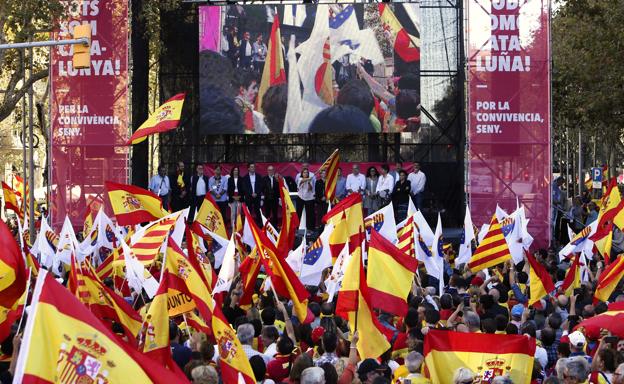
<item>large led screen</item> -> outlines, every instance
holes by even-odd
[[[199,49],[200,122],[202,134],[389,133],[417,131],[420,125],[420,12],[418,3],[390,4],[252,5],[200,6]]]

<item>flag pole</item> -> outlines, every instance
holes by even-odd
[[[32,266],[30,269],[29,267],[29,272],[27,281],[27,285],[25,289],[26,298],[24,303],[24,307],[20,316],[20,320],[17,328],[16,333],[19,333],[21,328],[24,317],[24,315],[26,312],[26,304],[31,283]]]

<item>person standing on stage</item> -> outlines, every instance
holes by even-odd
[[[258,226],[262,226],[263,225],[260,213],[262,190],[262,176],[256,173],[255,168],[255,163],[251,162],[248,165],[248,174],[242,178],[242,185],[244,192],[244,200],[253,218]]]
[[[383,164],[381,167],[381,175],[378,180],[377,184],[376,193],[378,195],[381,202],[380,206],[384,206],[389,203],[391,199],[391,195],[394,189],[395,183],[393,177],[389,173],[389,168],[387,164]],[[400,170],[399,173],[400,176]]]
[[[242,187],[242,179],[240,176],[240,172],[239,167],[235,166],[231,169],[230,176],[227,182],[227,194],[229,202],[230,208],[230,216],[232,231],[235,231],[236,225],[236,221],[237,217],[241,212],[241,205],[244,200],[244,191]]]
[[[253,50],[253,44],[250,40],[250,33],[246,30],[243,35],[243,39],[240,44],[239,51],[239,63],[240,67],[246,69],[250,69],[252,64]]]
[[[315,185],[315,196],[317,208],[316,223],[318,230],[322,230],[323,226],[322,217],[327,213],[328,209],[328,202],[325,195],[326,175],[326,170],[322,169],[319,175],[319,179],[316,180]]]
[[[420,164],[416,162],[413,165],[413,171],[409,174],[408,179],[411,185],[411,191],[410,193],[414,204],[417,209],[421,210],[423,207],[423,199],[424,191],[426,183],[426,177],[424,173],[420,170]]]
[[[181,210],[189,206],[187,191],[187,185],[189,181],[189,178],[187,174],[185,174],[185,165],[183,161],[178,161],[176,168],[176,172],[172,174],[169,178],[171,186],[171,196],[170,203],[171,207],[174,212]]]
[[[253,44],[253,65],[255,71],[262,75],[268,50],[266,45],[263,41],[263,35],[259,34],[256,39],[256,40]]]
[[[263,193],[264,202],[263,207],[265,216],[274,227],[277,227],[277,222],[278,202],[280,197],[279,184],[277,177],[275,174],[275,170],[273,165],[269,165],[267,168],[267,176],[264,177],[263,186]]]
[[[394,207],[395,213],[395,217],[397,222],[401,222],[406,218],[410,196],[411,187],[411,183],[407,176],[406,172],[402,169],[399,173],[399,180],[394,186],[392,194],[392,199]]]
[[[392,176],[395,183],[395,184],[398,182],[399,178],[399,173],[403,168],[403,164],[401,161],[397,161],[395,165],[395,169],[389,173]]]
[[[228,186],[226,178],[222,176],[222,169],[220,165],[215,166],[215,172],[214,176],[210,177],[209,182],[209,189],[210,193],[216,202],[218,206],[225,223],[226,218],[228,198],[227,191]]]
[[[366,194],[363,201],[363,206],[367,215],[372,213],[376,211],[380,208],[381,204],[380,203],[381,201],[377,192],[377,188],[379,177],[377,170],[374,166],[370,166],[366,173]]]
[[[197,164],[195,170],[195,174],[191,176],[190,181],[188,187],[187,193],[190,197],[190,208],[188,216],[188,222],[192,223],[196,212],[201,206],[209,187],[209,180],[204,174],[204,168],[202,164]]]
[[[347,194],[356,193],[364,194],[366,187],[366,179],[364,175],[360,173],[359,165],[355,164],[352,167],[352,173],[347,176],[346,183],[346,188]]]
[[[306,217],[306,229],[310,231],[314,230],[315,215],[314,210],[314,195],[315,191],[314,184],[313,180],[308,170],[304,168],[302,171],[297,185],[298,189],[297,193],[299,198],[301,202],[302,210],[305,209]],[[301,219],[302,212],[299,216],[300,220]]]
[[[346,189],[346,178],[342,176],[342,172],[341,168],[338,168],[337,171],[336,191],[335,195],[337,200],[341,200],[345,197],[347,192]]]
[[[164,165],[159,165],[158,170],[158,174],[153,176],[150,181],[149,186],[149,190],[157,195],[161,199],[164,209],[169,210],[170,188],[170,183],[169,178],[166,174],[166,169]]]

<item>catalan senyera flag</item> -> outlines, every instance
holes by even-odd
[[[129,378],[138,383],[160,383],[187,382],[184,375],[180,376],[168,370],[130,346],[119,341],[113,333],[66,289],[55,280],[53,275],[42,269],[34,289],[28,318],[13,380],[20,383],[46,383],[63,382],[67,383],[90,382],[127,382]]]
[[[11,308],[20,299],[26,287],[27,279],[26,267],[25,262],[18,245],[6,224],[0,220],[0,307]]]
[[[179,215],[169,216],[151,224],[150,226],[145,229],[142,237],[133,244],[130,247],[137,259],[144,265],[149,265],[156,261],[159,251],[162,246],[164,241],[171,231],[177,220]]]
[[[325,187],[325,197],[327,202],[336,203],[335,191],[336,193],[336,185],[338,178],[338,171],[340,160],[339,150],[337,148],[326,160],[322,165],[317,172],[317,175],[320,175],[321,171],[326,170]]]
[[[294,205],[290,196],[289,191],[282,177],[279,177],[280,196],[282,203],[282,218],[281,229],[278,237],[277,248],[281,255],[285,258],[294,245],[295,235],[300,223]]]
[[[500,224],[497,219],[496,214],[494,214],[490,223],[489,229],[484,238],[480,243],[469,261],[468,266],[473,273],[499,264],[511,259],[511,255]]]
[[[407,220],[404,226],[397,232],[398,242],[397,247],[404,253],[409,256],[414,258],[416,257],[414,243],[415,245],[415,237],[413,220],[415,219],[411,215]]]
[[[336,307],[336,314],[347,318],[351,332],[358,331],[359,337],[356,347],[361,359],[378,357],[390,348],[390,344],[388,341],[393,335],[388,329],[381,325],[370,303],[370,293],[368,289],[362,263],[362,247],[357,247],[352,254],[346,268]]]
[[[555,287],[553,283],[552,278],[546,269],[529,252],[525,251],[526,257],[530,265],[530,297],[528,305],[531,306],[538,302],[545,296],[554,291]]]
[[[227,239],[228,237],[223,217],[216,202],[210,193],[207,193],[194,219],[193,228],[196,233],[205,238],[207,235],[201,228],[202,226],[214,233],[222,237]]]
[[[139,314],[124,299],[104,285],[99,279],[88,263],[84,263],[82,267],[78,268],[73,264],[71,273],[75,274],[76,284],[73,294],[98,317],[104,323],[112,330],[112,322],[117,322],[123,327],[126,334],[130,340],[135,340],[139,335],[142,324],[142,320]]]
[[[476,373],[476,377],[483,380],[509,374],[514,384],[527,384],[531,382],[536,344],[535,339],[522,335],[460,333],[452,331],[430,330],[425,337],[424,345],[425,369],[433,383],[453,383],[453,375],[458,368],[465,367]]]
[[[289,298],[293,301],[294,312],[299,320],[302,324],[308,317],[309,312],[307,306],[309,294],[295,273],[286,262],[284,257],[278,256],[278,251],[263,232],[258,228],[246,206],[243,204],[243,210],[246,220],[249,224],[256,244],[259,257],[264,267],[271,278],[271,283],[278,295]]]
[[[603,301],[607,301],[617,286],[620,281],[624,276],[624,257],[621,253],[600,275],[599,280],[594,295],[594,302]]]
[[[571,265],[567,271],[561,288],[566,296],[570,297],[573,293],[574,289],[581,287],[581,283],[580,266],[581,262],[580,261],[581,254],[579,253],[573,256],[573,261]]]
[[[275,13],[273,20],[270,37],[268,43],[268,49],[260,83],[258,90],[257,101],[257,110],[262,112],[262,101],[264,95],[270,86],[286,83],[286,77],[284,64],[283,49],[278,15]]]
[[[117,223],[122,226],[139,224],[145,222],[150,222],[165,217],[168,213],[162,206],[162,202],[158,196],[147,190],[135,186],[116,183],[107,181],[105,185],[113,211],[117,219]]]
[[[387,4],[379,4],[379,10],[382,27],[384,34],[387,35],[395,51],[404,62],[412,62],[420,60],[420,39],[409,34],[406,29],[402,26],[396,16]]]
[[[418,267],[418,261],[414,258],[407,255],[373,229],[370,238],[368,254],[367,283],[370,294],[370,302],[373,308],[380,309],[393,314],[404,316],[408,310],[407,298],[412,287],[415,273]]]
[[[141,143],[150,135],[157,133],[166,132],[177,128],[179,124],[185,97],[185,93],[181,93],[173,96],[155,110],[141,126],[136,130],[128,141],[127,145],[132,145]]]
[[[352,193],[337,204],[328,212],[323,216],[323,220],[325,223],[330,222],[334,225],[335,231],[339,230],[340,221],[346,220],[346,229],[349,247],[350,252],[356,248],[361,246],[362,241],[365,239],[364,220],[362,208],[362,196],[358,193]],[[330,244],[332,244],[332,239],[330,236]]]
[[[4,199],[4,210],[13,210],[18,217],[23,217],[22,213],[16,192],[16,191],[6,184],[7,183],[2,182],[2,187]]]

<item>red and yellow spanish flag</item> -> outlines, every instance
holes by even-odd
[[[166,269],[169,274],[170,282],[169,288],[190,296],[202,317],[208,321],[212,318],[213,305],[213,301],[210,289],[202,277],[201,273],[185,256],[177,244],[170,238],[168,242],[166,258]]]
[[[418,267],[418,261],[404,253],[373,229],[370,238],[368,254],[367,283],[370,294],[370,301],[373,308],[382,310],[400,316],[404,316],[408,310],[407,298],[412,287],[415,273]]]
[[[169,214],[162,206],[162,202],[158,196],[147,190],[135,186],[116,183],[108,181],[104,185],[108,193],[109,199],[118,224],[122,226],[140,224],[140,223],[154,221],[164,217]]]
[[[620,281],[624,276],[624,257],[621,253],[600,275],[594,295],[594,302],[603,301],[607,301],[617,286]]]
[[[27,279],[26,267],[25,262],[18,245],[7,225],[0,219],[0,307],[11,308],[20,299],[26,287]]]
[[[336,306],[336,314],[348,319],[348,321],[351,332],[359,331],[359,338],[356,347],[361,359],[378,357],[390,348],[390,344],[388,340],[392,338],[392,332],[381,324],[373,310],[370,299],[370,293],[368,289],[362,263],[362,248],[358,247],[354,251],[350,260],[346,267],[345,273]]]
[[[175,374],[135,349],[126,344],[121,343],[111,331],[64,287],[55,280],[53,275],[42,269],[34,289],[30,310],[13,380],[20,383],[45,383],[64,382],[68,383],[89,382],[127,382],[129,378],[138,383],[148,382],[161,383],[186,382],[186,377]]]
[[[329,246],[330,252],[332,256],[332,263],[335,263],[340,253],[349,241],[348,225],[347,222],[346,213],[343,212],[342,217],[334,219],[334,227],[333,231],[329,234]]]
[[[241,263],[239,267],[239,272],[241,277],[242,289],[242,294],[238,305],[249,305],[252,303],[253,295],[255,292],[255,283],[262,265],[256,247],[250,252],[250,253]]]
[[[489,229],[484,238],[480,243],[469,261],[468,266],[473,273],[499,264],[511,259],[510,252],[499,222],[494,214],[490,223]]]
[[[307,307],[309,294],[295,273],[286,262],[285,257],[278,256],[277,250],[264,233],[258,228],[246,206],[242,205],[245,218],[251,229],[260,259],[264,267],[271,279],[271,283],[278,295],[291,299],[293,303],[294,312],[301,323],[305,322],[308,317],[309,312]]]
[[[159,251],[168,234],[170,233],[178,218],[179,213],[165,217],[165,218],[153,223],[145,229],[143,236],[139,239],[130,247],[137,259],[144,265],[149,265],[155,262],[159,253]]]
[[[210,261],[203,253],[199,252],[199,248],[197,235],[192,232],[188,226],[185,229],[185,236],[187,244],[187,257],[192,266],[199,272],[202,279],[212,294],[212,292],[217,281],[217,275]]]
[[[573,294],[574,289],[581,287],[580,262],[580,253],[573,256],[573,261],[566,273],[563,283],[561,287],[565,295],[569,297]]]
[[[127,145],[131,145],[138,144],[144,141],[149,135],[165,132],[176,129],[178,127],[185,97],[185,93],[181,93],[172,97],[156,109],[140,127],[136,130],[128,141]]]
[[[387,35],[395,51],[404,62],[412,62],[420,60],[420,39],[409,34],[406,29],[402,26],[396,16],[387,4],[379,4],[379,10],[382,27],[384,34]]]
[[[536,344],[535,339],[527,336],[516,335],[464,333],[438,330],[430,330],[425,337],[424,343],[425,369],[433,383],[453,383],[453,375],[457,369],[463,367],[468,368],[476,374],[474,382],[488,382],[493,378],[499,376],[510,375],[512,382],[518,384],[527,384],[531,382]]]
[[[282,45],[278,14],[274,14],[270,37],[268,43],[268,50],[265,63],[263,70],[260,84],[258,89],[257,102],[257,110],[262,112],[262,100],[264,95],[270,86],[286,83],[286,77],[284,65],[283,49]]]
[[[552,278],[546,269],[529,252],[525,251],[525,254],[530,265],[530,297],[528,305],[531,306],[538,302],[545,296],[556,290],[553,283]]]
[[[212,330],[200,316],[193,311],[191,311],[186,314],[186,319],[187,325],[198,332],[204,333],[204,334],[208,335],[212,334]]]
[[[24,307],[28,293],[26,289],[20,299],[10,308],[0,307],[0,340],[5,340],[11,333],[12,327],[15,322],[19,320],[23,312]]]
[[[211,323],[214,336],[219,352],[221,375],[222,383],[252,384],[256,384],[255,377],[245,352],[233,329],[222,313],[220,307],[216,306],[214,309],[214,315]]]
[[[282,218],[281,229],[279,234],[276,248],[285,259],[289,251],[293,248],[296,232],[299,226],[299,219],[295,208],[284,180],[283,177],[279,177],[280,196],[282,203]]]
[[[24,189],[24,182],[22,177],[17,174],[13,174],[12,177],[12,182],[11,187],[15,192],[17,196],[21,199],[25,190]]]
[[[205,197],[200,208],[194,218],[193,227],[194,232],[205,238],[208,235],[202,231],[202,226],[223,238],[227,239],[228,237],[223,217],[216,202],[210,193],[206,193]]]
[[[6,184],[7,183],[2,182],[2,186],[4,199],[5,204],[4,205],[5,210],[10,210],[14,211],[17,216],[23,218],[21,209],[19,207],[20,205],[17,196],[16,191]]]
[[[346,230],[350,252],[361,246],[362,241],[365,239],[364,222],[362,207],[362,196],[358,193],[352,193],[333,207],[328,213],[323,216],[323,221],[326,223],[330,222],[333,224],[336,232],[341,220],[346,220]],[[330,244],[333,242],[330,236]]]
[[[337,148],[326,160],[317,172],[317,179],[319,179],[321,171],[326,170],[325,187],[325,197],[327,202],[336,203],[335,191],[336,193],[336,186],[338,178],[338,171],[340,160],[339,150]]]
[[[76,283],[72,290],[75,296],[97,316],[108,328],[112,330],[113,322],[119,323],[124,329],[125,333],[130,340],[136,340],[141,330],[142,320],[139,314],[124,299],[104,285],[97,277],[89,264],[84,264],[78,269],[73,262],[71,273]]]

